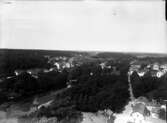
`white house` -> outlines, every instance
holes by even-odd
[[[15,70],[14,72],[16,76],[17,76],[23,73],[24,72],[26,71],[22,70]]]
[[[57,67],[58,71],[60,68],[60,64],[57,62],[56,62],[53,64]]]
[[[152,67],[153,70],[159,70],[159,68],[160,68],[158,63],[154,63]]]
[[[145,72],[143,71],[139,71],[138,74],[140,77],[144,76]]]
[[[162,71],[158,71],[157,74],[158,79],[159,78],[165,74],[166,73]]]

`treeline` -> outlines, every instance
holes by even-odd
[[[17,76],[7,79],[0,83],[1,101],[8,101],[10,100],[15,101],[23,99],[34,96],[34,94],[38,94],[52,90],[56,90],[66,88],[68,83],[71,87],[56,96],[52,105],[48,107],[43,107],[31,116],[36,116],[40,117],[44,116],[51,117],[56,116],[60,120],[81,115],[80,112],[96,112],[99,110],[110,109],[114,112],[122,112],[129,99],[128,84],[127,73],[129,69],[129,60],[123,60],[119,60],[118,62],[114,62],[114,66],[116,67],[116,71],[119,71],[119,74],[114,74],[112,71],[112,67],[108,67],[102,69],[99,63],[91,62],[88,61],[79,66],[74,67],[69,69],[64,69],[62,72],[54,71],[47,73],[38,73],[37,78],[27,73],[23,73]],[[110,62],[108,60],[108,66],[110,66]],[[113,64],[111,61],[111,66],[113,66]]]
[[[165,99],[166,101],[167,97],[167,74],[163,75],[161,78],[153,77],[152,77],[150,72],[149,72],[142,77],[138,76],[137,72],[133,72],[132,76],[131,74],[131,79],[133,90],[135,97],[144,96],[148,97],[150,99],[154,99],[158,100],[161,99]]]
[[[167,58],[166,54],[165,56],[161,56],[160,54],[160,57],[156,56],[149,56],[141,58],[137,58],[138,62],[142,63],[147,64],[157,63],[162,64],[166,63],[167,59]]]
[[[40,109],[40,110],[36,112],[36,115],[40,117],[44,116],[51,117],[56,116],[59,120],[77,115],[80,112],[96,112],[99,110],[110,109],[114,112],[121,112],[123,111],[125,106],[129,100],[128,84],[127,77],[127,73],[129,65],[124,62],[120,63],[118,63],[120,67],[119,69],[121,74],[119,75],[107,74],[102,73],[104,72],[98,65],[89,63],[86,63],[80,66],[74,68],[69,72],[68,77],[68,81],[71,80],[75,80],[70,83],[71,85],[72,86],[62,93],[61,93],[56,96],[54,101],[52,105],[48,107],[44,107]],[[91,72],[95,74],[90,74]]]
[[[30,50],[12,49],[0,49],[0,78],[1,76],[12,75],[14,71],[14,70],[19,69],[24,69],[41,68],[50,68],[50,64],[48,64],[48,59],[45,57],[43,56],[48,56],[55,57],[64,56],[70,58],[79,55],[89,56],[89,52],[83,52],[65,51],[60,51],[42,50]]]
[[[0,98],[1,102],[0,103],[4,103],[3,102],[12,100],[13,101],[19,101],[22,99],[26,99],[26,98],[34,96],[34,94],[38,94],[46,92],[53,90],[56,90],[67,87],[66,86],[66,83],[68,75],[68,72],[64,70],[65,71],[59,72],[54,71],[47,73],[40,73],[38,74],[38,78],[35,78],[31,75],[27,73],[26,72],[19,75],[20,76],[15,76],[9,79],[7,79],[0,83],[0,94],[1,92]]]
[[[121,71],[120,75],[109,74],[105,74],[107,70],[103,70],[98,66],[94,64],[84,64],[81,66],[77,68],[72,72],[71,71],[71,76],[72,78],[77,80],[77,82],[73,82],[75,86],[72,86],[72,88],[70,88],[68,93],[71,98],[71,100],[75,103],[77,110],[89,112],[95,112],[99,110],[107,109],[108,108],[115,112],[121,112],[123,108],[129,98],[127,76],[124,74],[128,69],[128,64],[124,64],[122,63],[117,66],[125,66],[123,67],[117,68]],[[93,75],[89,75],[92,71]]]
[[[25,70],[35,68],[50,68],[51,65],[48,63],[48,59],[43,56],[38,54],[34,52],[30,53],[24,53],[23,51],[21,52],[12,52],[6,53],[6,51],[3,55],[1,52],[0,59],[0,77],[12,75],[14,75],[14,71],[17,69]]]

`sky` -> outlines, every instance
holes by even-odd
[[[39,1],[22,1],[17,0],[10,2],[0,2],[0,48],[33,49],[61,50],[73,50],[96,51],[104,51],[127,52],[137,52],[160,53],[167,53],[167,22],[165,22],[165,2],[160,0],[154,1],[106,1],[98,0],[66,1],[45,1],[47,0]]]

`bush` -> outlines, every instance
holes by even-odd
[[[160,119],[166,120],[166,113],[165,109],[160,109],[158,113]]]

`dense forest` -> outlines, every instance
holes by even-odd
[[[106,109],[111,109],[115,113],[119,113],[123,111],[125,106],[128,102],[130,97],[128,89],[128,81],[127,74],[129,70],[131,60],[139,59],[132,55],[110,53],[100,53],[97,55],[85,53],[80,53],[70,52],[69,55],[66,51],[62,55],[60,51],[56,53],[52,52],[45,53],[47,52],[23,51],[25,52],[17,51],[14,52],[10,51],[6,51],[5,53],[1,51],[0,54],[1,55],[0,60],[0,80],[1,78],[0,87],[0,104],[3,104],[5,102],[18,102],[28,98],[32,98],[36,95],[47,93],[51,91],[64,90],[62,93],[55,95],[54,100],[49,107],[43,107],[26,117],[40,117],[44,116],[51,117],[57,117],[59,121],[65,118],[76,117],[81,116],[81,112],[95,112]],[[142,77],[137,74],[137,72],[133,72],[131,76],[132,87],[136,98],[141,96],[145,96],[150,99],[167,99],[167,73],[160,78],[152,77],[149,72]],[[36,77],[26,72],[26,71],[16,76],[13,72],[18,69],[25,70],[38,68],[45,69],[49,69],[54,66],[48,62],[48,58],[43,56],[48,55],[54,57],[64,55],[69,58],[76,56],[75,61],[81,62],[81,64],[74,66],[70,68],[63,68],[62,70],[54,69],[53,71],[43,72],[39,72]],[[115,69],[111,67],[102,68],[99,64],[101,62],[105,62],[109,66],[114,66],[118,72],[117,74],[113,72]],[[154,61],[157,59],[155,58],[153,59],[149,58],[145,58],[145,61],[150,62],[150,59]],[[160,60],[162,61],[165,59],[161,58]]]

